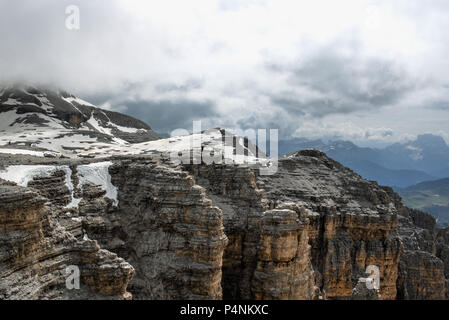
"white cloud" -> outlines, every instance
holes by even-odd
[[[320,120],[314,120],[312,121],[306,121],[301,124],[292,136],[299,137],[304,137],[312,139],[336,139],[356,141],[370,141],[374,142],[385,141],[394,141],[398,139],[404,139],[408,137],[404,136],[396,137],[393,129],[384,127],[361,127],[350,121],[341,122],[337,123]]]
[[[323,134],[333,134],[369,140],[378,139],[399,139],[405,135],[429,130],[447,135],[447,125],[442,121],[448,110],[428,107],[443,105],[449,101],[445,85],[449,84],[449,36],[448,3],[444,1],[371,1],[349,0],[344,1],[246,0],[213,0],[173,1],[115,0],[41,1],[0,2],[0,12],[9,12],[0,19],[0,38],[3,46],[0,52],[0,81],[23,80],[56,84],[85,97],[92,97],[108,109],[133,113],[132,106],[147,101],[149,107],[181,106],[183,101],[193,106],[210,106],[214,111],[201,113],[211,125],[264,127],[271,126],[282,128],[286,135],[314,130],[299,127],[308,121],[320,122]],[[70,31],[65,28],[65,7],[70,4],[79,5],[81,13],[81,31]],[[311,66],[325,51],[328,64]],[[311,71],[293,81],[292,75],[298,70]],[[383,136],[384,128],[391,128],[395,134]],[[373,61],[385,66],[385,70],[374,66]],[[270,71],[269,65],[279,68],[279,72]],[[146,120],[152,125],[151,111]]]

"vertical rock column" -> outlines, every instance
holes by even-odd
[[[222,211],[213,205],[211,200],[207,198],[203,188],[195,184],[195,180],[186,172],[161,164],[157,161],[147,159],[125,160],[119,162],[110,168],[113,183],[118,189],[119,206],[117,212],[104,216],[106,224],[114,220],[119,220],[122,230],[120,237],[123,243],[121,253],[136,269],[136,276],[129,287],[136,299],[222,299],[221,277],[223,251],[227,242],[227,238],[223,231]],[[114,245],[103,238],[104,246]]]
[[[217,206],[223,210],[223,220],[229,243],[224,253],[223,262],[223,278],[222,282],[225,299],[310,299],[314,295],[313,280],[313,271],[310,262],[310,247],[308,243],[307,226],[308,220],[300,214],[300,210],[296,206],[290,207],[286,206],[277,210],[268,210],[267,202],[263,198],[263,191],[256,187],[254,171],[244,166],[222,165],[199,166],[198,165],[185,166],[195,177],[198,183],[206,188],[209,196]]]
[[[273,209],[265,212],[262,219],[260,248],[258,248],[257,267],[255,271],[252,286],[253,297],[256,299],[269,299],[273,300],[286,299],[312,299],[314,294],[313,271],[310,260],[310,247],[308,243],[307,229],[308,221],[303,217],[299,217],[297,212],[289,209]]]
[[[77,240],[72,234],[68,232],[53,219],[44,205],[48,201],[34,190],[17,186],[0,181],[0,299],[99,299],[110,298],[117,299],[130,298],[130,294],[126,290],[127,286],[133,275],[134,271],[133,267],[113,253],[100,249],[95,241],[87,240]],[[75,266],[79,268],[80,274],[80,288],[72,290],[66,288],[66,266]]]

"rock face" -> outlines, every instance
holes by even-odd
[[[123,159],[108,168],[112,184],[118,189],[118,207],[100,185],[81,184],[81,168],[85,170],[86,166],[72,165],[70,176],[56,167],[54,172],[46,177],[35,177],[27,184],[42,196],[48,196],[52,200],[46,202],[49,209],[75,240],[81,241],[85,237],[94,240],[86,242],[98,243],[100,247],[118,254],[120,261],[126,260],[135,270],[135,277],[127,279],[125,286],[135,299],[222,299],[221,279],[223,251],[227,243],[227,238],[223,231],[222,210],[212,205],[212,201],[206,197],[205,190],[196,184],[193,178],[187,173],[165,165],[154,159],[148,158]],[[117,281],[105,274],[91,276],[93,265],[81,270],[83,281],[91,287],[99,284],[99,292],[109,295],[110,289],[104,289],[102,282],[96,278],[102,277],[103,281]],[[72,199],[72,191],[67,188],[66,178],[70,178],[74,196],[80,199],[77,207],[67,208]],[[98,269],[105,272],[108,268],[102,267]],[[100,174],[99,170],[91,174]],[[105,181],[110,179],[104,176]]]
[[[368,287],[366,283],[367,278],[360,278],[356,286],[353,290],[351,295],[351,299],[354,300],[380,300],[380,297],[379,292],[377,289]]]
[[[131,297],[126,288],[134,273],[133,267],[115,254],[105,250],[100,249],[95,241],[87,240],[78,240],[50,217],[49,210],[44,205],[46,200],[30,189],[16,186],[0,180],[0,299],[74,299],[83,298],[96,299],[107,298],[122,299]],[[66,287],[67,274],[65,269],[69,266],[75,266],[79,268],[81,276],[81,289],[72,291]]]
[[[223,256],[223,295],[225,299],[311,299],[314,293],[313,274],[310,262],[310,247],[307,242],[307,221],[296,206],[287,204],[282,208],[269,210],[268,203],[263,197],[263,191],[257,188],[254,172],[250,168],[222,165],[213,165],[209,166],[193,165],[186,167],[194,176],[199,184],[205,187],[214,203],[223,210],[223,222],[229,241]]]
[[[399,213],[399,231],[404,248],[404,252],[401,256],[400,262],[398,270],[399,275],[397,283],[398,293],[398,299],[426,300],[445,299],[447,294],[447,285],[446,285],[448,274],[446,271],[448,267],[448,242],[445,238],[445,230],[438,230],[435,219],[429,214],[403,206],[398,195],[393,192],[391,188],[385,188],[394,201]]]
[[[221,270],[223,251],[227,242],[227,238],[223,231],[222,211],[213,205],[211,200],[207,198],[204,188],[196,185],[194,179],[185,172],[167,167],[155,161],[136,161],[126,160],[110,168],[113,183],[120,190],[118,198],[120,204],[117,213],[123,236],[118,238],[125,243],[121,255],[136,267],[136,277],[130,285],[130,290],[136,293],[136,298],[149,299],[222,299],[221,280]]]
[[[366,268],[372,264],[380,269],[380,295],[382,299],[395,299],[396,292],[397,269],[401,252],[401,244],[397,230],[397,210],[385,191],[376,184],[366,181],[346,168],[317,151],[306,150],[295,153],[280,159],[278,174],[258,178],[258,184],[265,189],[265,196],[270,202],[270,207],[276,207],[285,202],[292,202],[307,212],[308,225],[307,231],[311,248],[311,260],[315,277],[315,284],[322,297],[333,299],[349,299],[360,277],[364,275]]]
[[[277,174],[262,177],[255,167],[232,164],[172,164],[165,154],[112,157],[101,163],[94,159],[79,161],[54,159],[54,170],[45,169],[31,178],[24,188],[2,180],[0,184],[0,299],[85,299],[90,298],[181,299],[446,299],[449,270],[449,231],[437,229],[433,218],[421,212],[404,207],[399,198],[392,190],[368,181],[318,151],[304,150],[279,159]],[[66,290],[66,266],[78,265],[81,275],[81,290]],[[379,270],[379,288],[374,290],[367,287],[367,272],[372,266]]]

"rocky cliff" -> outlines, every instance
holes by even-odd
[[[145,299],[359,299],[371,296],[382,299],[445,299],[448,262],[447,231],[437,229],[431,216],[403,207],[398,196],[388,189],[366,180],[317,151],[300,151],[280,159],[277,174],[270,176],[260,176],[257,169],[242,165],[173,165],[163,156],[125,156],[111,158],[109,162],[86,161],[44,166],[23,187],[3,181],[1,186],[2,242],[1,294],[6,299],[130,298]],[[372,290],[365,293],[360,281],[368,266],[378,266],[380,273],[380,288],[373,294]],[[65,289],[65,268],[70,265],[80,266],[83,286],[80,291]],[[108,173],[95,183],[85,178],[86,172],[93,174]],[[107,186],[108,181],[117,191],[115,199]]]
[[[0,188],[0,299],[100,299],[104,298],[117,299],[127,299],[132,297],[126,288],[134,273],[134,268],[114,253],[99,248],[96,242],[88,239],[78,239],[63,227],[52,217],[50,208],[45,207],[46,200],[30,188],[23,188],[1,180]],[[80,269],[81,283],[79,290],[69,290],[66,285],[68,276],[66,268],[72,266],[76,266]]]
[[[384,187],[394,201],[398,210],[399,226],[399,231],[404,249],[398,269],[398,277],[397,286],[399,299],[427,300],[446,299],[448,290],[447,282],[448,276],[448,242],[446,236],[448,230],[441,230],[437,228],[435,219],[431,215],[421,211],[407,208],[403,206],[398,195],[393,192],[391,188]]]
[[[292,202],[307,212],[307,217],[309,221],[307,229],[311,251],[310,255],[315,277],[315,284],[323,297],[345,299],[350,298],[359,278],[363,276],[368,266],[373,265],[380,269],[380,294],[383,299],[395,299],[396,292],[397,269],[402,249],[397,229],[397,211],[386,192],[376,184],[364,180],[359,176],[330,159],[320,152],[307,150],[294,153],[280,159],[278,174],[266,177],[258,177],[259,185],[266,189],[265,193],[271,207],[276,207],[284,202]]]
[[[262,189],[257,188],[254,171],[247,167],[241,167],[222,165],[202,166],[198,164],[186,167],[200,184],[205,187],[214,203],[223,210],[223,221],[225,232],[229,239],[229,243],[224,252],[223,259],[223,294],[225,299],[311,299],[314,295],[313,271],[310,260],[310,248],[308,242],[308,220],[300,208],[291,203],[287,203],[277,208],[270,208]]]

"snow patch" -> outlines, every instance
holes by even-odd
[[[97,119],[96,120],[92,112],[92,114],[87,122],[89,124],[97,131],[107,135],[112,136],[111,129],[107,128],[101,126]]]
[[[72,197],[72,202],[64,208],[72,208],[77,207],[81,199],[76,199],[74,196],[74,186],[71,179],[72,171],[68,166],[56,166],[34,165],[15,165],[7,167],[4,171],[0,171],[0,178],[17,183],[19,186],[27,187],[29,182],[36,177],[47,177],[51,175],[58,170],[62,170],[66,173],[66,177],[65,181],[67,187],[71,193]]]
[[[10,130],[11,128],[10,126],[14,123],[20,118],[21,118],[21,115],[17,114],[16,110],[9,110],[11,111],[1,112],[0,114],[1,120],[0,125],[0,129],[3,130]]]
[[[73,97],[71,97],[65,98],[61,96],[62,99],[69,103],[73,105],[74,102],[80,105],[90,106],[91,107],[95,107],[95,106],[79,98]]]
[[[113,163],[109,161],[107,162],[94,163],[87,165],[81,165],[77,167],[79,182],[80,186],[87,184],[99,186],[107,193],[104,195],[114,201],[114,205],[118,205],[117,193],[118,195],[117,189],[112,183],[111,177],[109,173],[109,168]]]
[[[75,198],[74,193],[75,188],[72,182],[72,170],[67,166],[24,165],[14,165],[8,167],[4,170],[0,171],[0,178],[9,181],[14,182],[23,187],[27,187],[29,182],[36,177],[48,177],[56,171],[61,170],[65,171],[66,177],[65,181],[67,187],[71,193],[73,201],[64,208],[77,208],[82,198]],[[112,164],[112,162],[103,162],[99,163],[94,163],[87,165],[81,165],[77,167],[79,182],[79,186],[86,184],[98,186],[107,192],[105,196],[113,200],[114,205],[118,205],[118,201],[117,197],[118,193],[117,189],[112,183],[112,179],[109,173],[109,168]]]
[[[141,131],[145,132],[148,130],[144,129],[140,129],[127,127],[117,125],[111,122],[110,123],[110,124],[117,128],[120,131],[128,133],[136,133]]]
[[[32,151],[33,150],[15,149],[4,149],[0,148],[0,153],[20,155],[29,155],[41,157],[44,157],[44,152]]]
[[[61,169],[55,166],[35,165],[15,165],[7,167],[5,170],[0,171],[0,178],[10,181],[14,182],[20,186],[27,187],[29,182],[34,178],[40,176],[49,176],[59,169]]]
[[[112,139],[115,143],[123,145],[128,143],[126,141],[114,136],[112,133],[112,129],[107,127],[102,126],[94,116],[92,112],[91,116],[87,122],[89,124],[97,131],[112,137]],[[108,125],[112,124],[109,120]],[[107,118],[107,115],[103,113]]]
[[[73,184],[71,176],[72,176],[72,171],[68,166],[64,166],[60,168],[66,173],[66,180],[65,178],[67,188],[68,188],[71,193],[71,196],[72,200],[65,208],[69,209],[72,208],[77,208],[79,204],[82,199],[80,198],[75,198],[74,193],[75,189]]]

